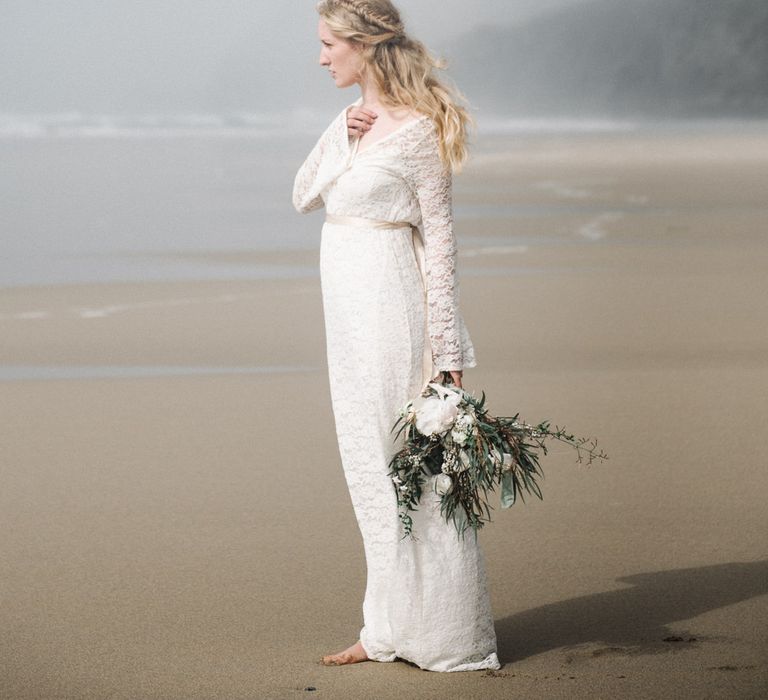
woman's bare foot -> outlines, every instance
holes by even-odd
[[[359,639],[355,644],[344,650],[338,653],[324,656],[321,662],[324,665],[342,665],[356,663],[368,660],[368,657]]]

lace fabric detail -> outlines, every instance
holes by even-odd
[[[325,130],[296,174],[293,190],[293,205],[299,213],[308,213],[324,206],[323,192],[336,178],[348,164],[343,152],[349,151],[349,138],[345,129],[343,133],[339,125],[343,117],[346,122],[346,108]]]
[[[426,120],[400,141],[405,179],[417,198],[421,217],[420,229],[425,247],[429,328],[435,366],[437,370],[456,370],[476,366],[474,351],[459,313],[459,282],[457,272],[457,248],[452,207],[452,172],[441,162],[436,129],[430,120]]]
[[[438,369],[460,369],[475,364],[473,348],[458,311],[455,259],[456,249],[450,210],[450,179],[435,161],[436,136],[428,118],[408,123],[389,136],[357,153],[347,134],[345,108],[323,134],[296,175],[292,202],[298,211],[307,212],[325,206],[329,213],[385,221],[407,221],[418,227],[425,243],[426,293],[414,250],[411,230],[324,222],[321,235],[320,268],[330,391],[342,466],[365,549],[367,576],[360,639],[370,659],[385,662],[403,658],[429,671],[456,671],[500,668],[482,551],[473,536],[460,542],[453,527],[442,519],[437,495],[432,493],[413,518],[417,541],[403,539],[391,479],[386,475],[389,461],[403,440],[393,441],[392,425],[399,409],[422,388],[424,351],[431,349]]]

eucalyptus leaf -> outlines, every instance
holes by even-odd
[[[511,472],[506,472],[502,475],[501,484],[501,490],[500,503],[502,508],[510,508],[515,502],[515,495],[514,478]]]

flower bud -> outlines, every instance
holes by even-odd
[[[453,486],[453,481],[451,477],[447,474],[442,473],[436,476],[435,483],[435,490],[438,495],[444,495],[448,493],[452,490]]]

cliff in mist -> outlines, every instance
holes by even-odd
[[[596,0],[539,17],[523,25],[483,27],[467,34],[445,51],[452,57],[450,73],[470,101],[484,112],[515,115],[592,115],[670,117],[768,116],[768,2],[762,0]]]

